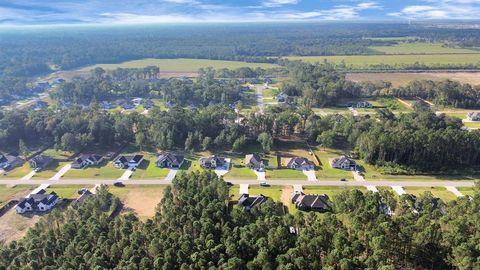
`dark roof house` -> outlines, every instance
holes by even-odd
[[[81,204],[93,195],[92,194],[90,191],[87,190],[83,192],[76,200],[72,201],[72,203],[71,204],[73,208],[79,208],[77,207]]]
[[[331,209],[330,205],[328,203],[329,198],[326,194],[320,195],[307,195],[302,192],[294,192],[292,195],[292,201],[298,209],[306,211],[314,211],[323,212],[330,211]]]
[[[115,167],[124,169],[127,168],[133,168],[138,166],[139,165],[140,165],[144,158],[143,155],[136,154],[138,155],[121,155],[116,158],[113,162],[113,163]]]
[[[21,158],[16,155],[8,154],[1,154],[0,152],[0,169],[14,169],[12,168],[18,167],[24,164],[25,161]]]
[[[36,170],[39,170],[44,169],[51,164],[54,160],[53,158],[48,156],[42,155],[38,155],[29,160],[29,163],[32,168]]]
[[[16,212],[20,214],[27,212],[35,211],[39,211],[44,212],[49,210],[55,206],[59,199],[55,192],[52,192],[48,195],[45,190],[41,189],[38,193],[29,195],[30,196],[23,199],[17,204],[16,208]]]
[[[314,162],[311,161],[306,158],[302,157],[294,157],[290,159],[289,159],[287,163],[287,167],[291,169],[304,170],[313,170],[315,166]]]
[[[213,155],[207,158],[201,158],[200,160],[200,164],[203,168],[214,169],[219,167],[223,167],[225,164],[226,163],[225,158]]]
[[[343,156],[336,158],[330,160],[330,164],[332,168],[345,169],[347,169],[348,170],[356,167],[356,162],[352,159],[344,155],[345,156]]]
[[[251,169],[258,171],[262,171],[265,169],[265,165],[264,161],[259,154],[255,153],[256,154],[250,154],[245,156],[245,166]]]
[[[261,194],[256,196],[250,196],[247,194],[241,194],[238,200],[238,205],[240,205],[244,207],[247,211],[251,209],[256,205],[258,205],[264,203],[267,199],[267,197]]]
[[[158,157],[155,163],[157,167],[164,168],[180,168],[182,165],[184,161],[184,156],[182,155],[176,155],[169,152],[162,152]]]

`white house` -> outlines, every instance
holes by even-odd
[[[346,156],[340,156],[342,157],[335,158],[330,160],[330,164],[332,168],[335,168],[349,170],[353,168],[355,168],[356,164],[354,160],[351,159]]]
[[[467,114],[467,120],[472,121],[480,121],[480,112],[471,112]]]
[[[118,156],[113,162],[114,166],[118,168],[124,169],[129,168],[133,168],[138,167],[141,163],[143,161],[144,157],[143,155],[137,155],[139,154],[131,156],[124,155]]]
[[[17,213],[22,214],[28,212],[38,211],[43,212],[47,211],[53,208],[57,203],[59,199],[55,192],[52,192],[48,195],[44,189],[43,189],[36,194],[32,194],[25,198],[20,201],[15,208]]]
[[[74,169],[82,169],[89,166],[99,165],[103,160],[103,156],[95,154],[83,154],[78,157],[72,162],[71,167]]]
[[[287,167],[291,169],[302,170],[313,170],[315,166],[314,162],[311,161],[306,158],[302,157],[296,157],[289,159],[287,162]]]

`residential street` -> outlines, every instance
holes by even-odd
[[[258,86],[256,86],[257,102],[258,107],[259,109],[259,113],[262,114],[264,113],[263,93],[264,86],[262,85]]]
[[[468,181],[364,181],[366,182],[358,181],[327,181],[321,180],[317,181],[297,180],[268,180],[269,185],[280,185],[327,186],[351,186],[349,187],[361,186],[365,187],[370,186],[389,186],[400,187],[404,186],[421,187],[443,187],[447,186],[460,187],[474,187],[474,181],[466,182]],[[50,180],[23,180],[19,179],[15,180],[4,180],[0,180],[0,185],[36,185],[40,184],[61,185],[81,185],[104,184],[112,185],[114,182],[118,182],[120,180],[113,179],[109,180],[101,179],[72,179]],[[162,179],[146,179],[140,180],[134,179],[130,179],[123,184],[140,185],[167,185],[171,184],[171,181]],[[260,183],[255,179],[249,180],[227,180],[235,185],[244,184],[257,185]]]

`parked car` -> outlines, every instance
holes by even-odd
[[[77,193],[80,195],[85,194],[83,193],[87,192],[87,189],[86,188],[82,188],[80,189],[79,189]]]
[[[260,186],[265,187],[269,187],[270,186],[266,181],[262,181],[261,183],[260,181]]]
[[[341,179],[339,180],[341,181],[348,181],[344,178],[343,178]]]
[[[125,185],[121,182],[114,182],[113,186],[114,185],[116,187],[124,187]]]

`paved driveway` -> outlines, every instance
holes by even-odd
[[[69,165],[66,165],[59,170],[54,176],[49,179],[50,180],[57,180],[61,179],[61,178],[67,171],[71,169],[71,164],[67,164]]]
[[[258,182],[259,181],[265,181],[266,179],[265,172],[263,172],[265,171],[261,172],[254,170],[255,175],[256,174]]]
[[[40,190],[48,188],[51,185],[49,184],[42,184],[35,189],[28,195],[26,196],[29,197],[31,196],[29,195],[37,194]]]
[[[117,179],[120,180],[124,181],[129,180],[129,179],[133,173],[133,168],[129,168],[126,170],[125,171],[120,178]]]
[[[391,188],[399,195],[401,195],[406,194],[406,193],[403,187],[402,186],[398,186],[392,185]]]
[[[21,178],[21,180],[30,180],[36,173],[35,171],[31,171],[30,173]]]
[[[231,159],[226,157],[224,167],[219,169],[215,169],[214,172],[218,175],[216,176],[220,177],[228,173],[230,168]]]
[[[249,184],[240,184],[239,194],[249,194]]]
[[[317,181],[317,176],[316,178],[315,171],[313,170],[302,170],[303,174],[305,174],[307,177],[308,181]]]
[[[178,171],[178,169],[171,169],[168,174],[165,178],[165,180],[170,181],[172,181],[175,177]]]
[[[446,186],[445,188],[449,191],[456,195],[458,197],[464,196],[456,187],[452,186]]]

